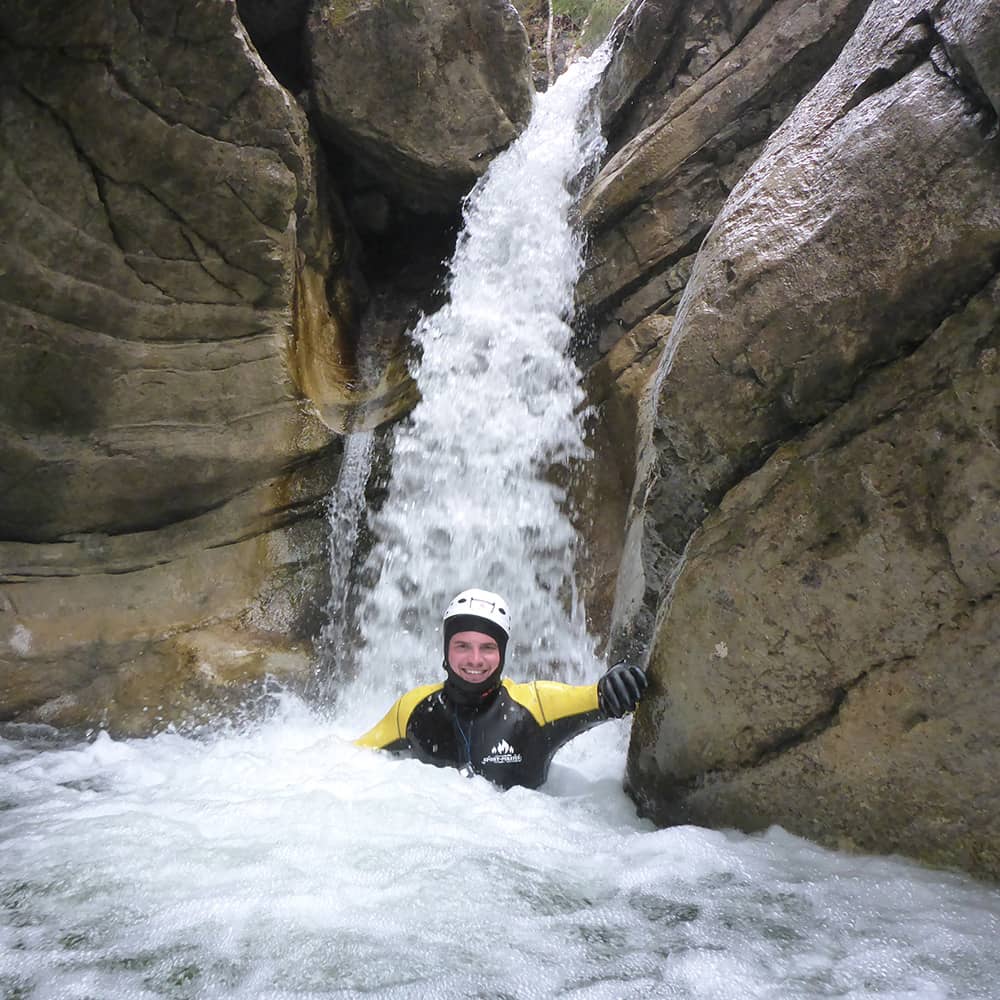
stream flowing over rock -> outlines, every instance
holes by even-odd
[[[755,829],[776,824],[824,843],[894,853],[1000,877],[997,585],[1000,574],[1000,0],[631,0],[611,29],[612,56],[595,93],[609,145],[602,168],[582,181],[578,216],[589,237],[574,334],[592,457],[565,478],[582,538],[577,584],[594,638],[608,651],[647,662],[652,686],[636,717],[625,783],[654,821]],[[327,503],[348,432],[387,430],[417,399],[408,329],[439,306],[464,195],[526,123],[532,108],[532,53],[515,5],[495,0],[97,0],[89,4],[0,0],[0,718],[144,733],[232,710],[267,678],[302,687],[312,675],[330,587]],[[541,7],[520,4],[533,26],[538,72]],[[381,504],[386,470],[377,470],[370,499]],[[562,21],[557,56],[574,52]]]

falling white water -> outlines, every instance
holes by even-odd
[[[336,679],[338,666],[344,666],[349,658],[343,653],[352,644],[348,634],[351,626],[351,579],[355,553],[366,502],[365,490],[371,468],[374,443],[374,431],[355,432],[346,438],[338,478],[328,501],[330,592],[327,608],[327,621],[319,640],[321,679],[320,700],[327,701],[327,689]]]
[[[463,232],[451,265],[448,305],[420,322],[414,335],[423,353],[416,375],[422,399],[396,436],[389,496],[373,525],[377,538],[368,573],[377,579],[365,597],[361,613],[366,665],[361,668],[367,698],[437,678],[440,664],[440,618],[449,599],[460,590],[476,585],[505,595],[515,616],[510,672],[580,681],[595,669],[582,607],[573,586],[575,532],[566,513],[565,488],[554,480],[585,452],[578,409],[582,401],[578,369],[568,357],[575,285],[582,266],[582,245],[571,221],[573,181],[594,162],[603,147],[596,111],[589,107],[589,95],[604,63],[601,57],[577,64],[553,89],[538,98],[531,124],[515,144],[495,160],[466,203]]]

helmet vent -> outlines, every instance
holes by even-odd
[[[498,594],[478,589],[470,589],[461,593],[452,599],[444,615],[445,622],[459,614],[473,616],[491,622],[499,628],[505,636],[509,637],[511,628],[511,619],[506,607],[507,601]]]

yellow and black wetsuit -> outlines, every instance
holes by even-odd
[[[355,742],[359,746],[396,751],[408,751],[424,762],[467,769],[506,789],[517,784],[535,789],[545,781],[552,757],[567,741],[610,717],[599,708],[597,685],[578,686],[546,681],[519,683],[507,679],[476,706],[459,705],[446,696],[441,683],[415,688],[399,698],[380,722]]]

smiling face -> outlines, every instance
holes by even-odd
[[[483,633],[474,631],[457,632],[449,641],[447,656],[449,665],[454,673],[464,680],[473,683],[480,683],[488,678],[499,669],[501,660],[500,649],[495,639]]]

